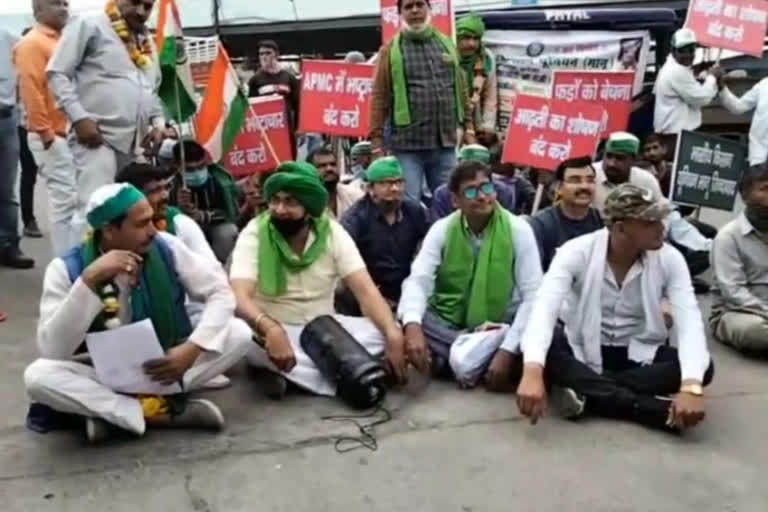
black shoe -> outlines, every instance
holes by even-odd
[[[694,288],[695,294],[699,295],[708,293],[710,290],[710,285],[701,279],[699,278],[693,278],[692,283]]]
[[[23,233],[25,237],[30,238],[42,238],[43,235],[38,226],[34,218],[25,225]]]
[[[0,251],[0,266],[3,266],[18,269],[29,269],[34,267],[35,263],[33,259],[26,256],[24,254],[18,247],[11,247]]]
[[[263,368],[254,367],[249,365],[248,370],[249,374],[263,390],[266,396],[272,400],[279,401],[283,399],[287,391],[288,383],[286,378],[282,375]]]

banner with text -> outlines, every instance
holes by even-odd
[[[768,26],[768,1],[762,0],[690,0],[685,26],[693,30],[696,35],[700,45],[737,51],[759,57],[763,55],[764,40]]]
[[[634,72],[570,71],[556,71],[554,77],[552,99],[570,102],[583,101],[600,105],[605,109],[607,116],[606,124],[602,137],[606,138],[610,133],[627,130],[632,104],[632,91],[634,79]]]
[[[373,81],[374,66],[367,64],[352,64],[336,61],[305,60],[302,64],[302,71],[299,120],[299,131],[305,133],[319,133],[329,135],[352,137],[366,137],[369,126],[369,107]]]
[[[273,170],[280,162],[292,159],[289,123],[286,117],[285,100],[280,96],[268,96],[249,100],[253,108],[246,111],[246,116],[240,131],[223,161],[224,165],[236,179],[251,174]],[[276,162],[270,149],[270,144],[276,155],[279,162]],[[264,140],[261,128],[263,128],[269,141]]]
[[[515,93],[546,97],[551,96],[554,71],[629,71],[634,73],[633,95],[639,94],[642,88],[649,50],[650,37],[647,31],[592,31],[578,30],[526,31],[488,30],[484,37],[484,43],[495,55],[499,88],[499,123],[503,131],[507,126]]]
[[[593,156],[599,142],[605,117],[605,109],[600,105],[584,101],[571,102],[526,95],[518,95],[515,100],[512,117],[507,133],[501,162],[532,166],[538,169],[553,171],[563,160],[584,156]]]
[[[742,173],[747,166],[747,147],[735,141],[697,132],[683,131],[679,138],[675,156],[671,186],[673,202],[701,206],[728,211],[733,210]]]
[[[386,44],[394,37],[401,27],[401,19],[397,9],[398,0],[380,0],[382,44]],[[453,39],[454,31],[454,8],[451,0],[431,0],[432,25],[446,35]]]

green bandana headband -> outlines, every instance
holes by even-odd
[[[277,193],[283,191],[291,195],[303,205],[311,216],[318,217],[322,215],[326,208],[329,198],[327,190],[323,184],[315,167],[307,162],[286,162],[277,167],[277,172],[268,178],[264,185],[265,200],[269,201]]]
[[[96,190],[91,197],[88,209],[87,218],[90,225],[95,229],[99,229],[115,219],[123,215],[137,203],[146,198],[144,194],[132,185],[124,183],[118,184],[107,185]]]
[[[478,14],[470,14],[457,20],[456,29],[457,37],[460,38],[464,36],[471,36],[479,38],[482,38],[485,32],[485,27],[483,19]]]
[[[369,183],[376,183],[384,180],[393,179],[403,179],[403,175],[402,168],[397,158],[391,156],[389,157],[381,158],[372,163],[367,170],[365,176],[365,180]]]
[[[367,141],[363,141],[356,144],[352,147],[350,151],[350,155],[354,157],[370,155],[372,154],[372,143]]]
[[[487,165],[489,164],[491,155],[489,150],[483,146],[478,144],[466,145],[459,151],[458,158],[458,162],[475,161],[483,163]]]
[[[605,150],[606,153],[610,153],[634,156],[638,154],[640,143],[638,138],[631,134],[626,132],[616,132],[611,135],[606,143]]]

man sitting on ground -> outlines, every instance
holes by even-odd
[[[165,358],[145,362],[144,370],[153,380],[168,383],[181,382],[185,391],[195,390],[239,361],[253,345],[250,331],[243,322],[234,318],[235,301],[222,268],[197,255],[178,239],[166,234],[157,234],[153,221],[152,207],[140,191],[128,184],[105,185],[94,193],[87,208],[88,221],[95,230],[82,245],[50,263],[44,278],[37,338],[41,358],[32,363],[24,372],[25,387],[30,398],[59,412],[85,416],[87,437],[92,442],[100,441],[110,433],[107,423],[141,436],[147,426],[176,427],[223,428],[224,420],[218,408],[207,400],[185,400],[181,397],[136,397],[116,392],[100,383],[92,367],[72,359],[84,349],[84,341],[88,333],[108,330],[116,321],[124,325],[149,319],[166,354]],[[194,330],[184,307],[185,294],[205,303],[205,311]]]
[[[322,147],[311,153],[307,158],[307,162],[317,169],[329,195],[328,207],[331,217],[335,219],[340,219],[351,206],[365,195],[364,191],[358,186],[354,184],[344,184],[340,183],[340,175],[338,169],[336,156],[330,148],[326,147]]]
[[[672,210],[668,202],[656,199],[648,189],[625,183],[612,191],[606,199],[603,217],[607,228],[566,242],[558,252],[542,282],[521,344],[525,365],[518,393],[520,412],[536,423],[546,404],[545,378],[558,388],[553,390],[562,414],[569,418],[577,418],[585,412],[603,416],[634,421],[654,428],[681,429],[694,426],[702,420],[705,412],[702,388],[712,380],[713,368],[707,347],[703,323],[684,260],[678,251],[664,243],[662,219]],[[668,345],[669,332],[665,324],[661,303],[666,300],[670,303],[678,330],[678,350]],[[565,330],[554,328],[562,311]]]
[[[243,201],[239,208],[237,226],[240,231],[254,218],[266,210],[266,204],[262,196],[262,189],[263,181],[268,177],[268,173],[257,173],[249,175],[244,181],[243,186]]]
[[[384,157],[374,162],[368,169],[365,176],[368,189],[367,195],[352,206],[342,218],[341,223],[355,242],[374,282],[384,297],[394,308],[400,299],[402,283],[408,276],[413,259],[429,227],[428,213],[424,207],[404,197],[404,178],[400,164],[395,157]],[[342,293],[343,301],[349,308],[349,314],[355,314],[358,309],[347,293]]]
[[[174,161],[177,169],[182,169],[182,145],[183,143],[185,170],[182,175],[178,173],[174,192],[175,196],[173,204],[178,205],[182,211],[200,225],[218,260],[223,263],[227,260],[234,246],[238,232],[236,224],[237,218],[237,190],[232,176],[220,165],[211,163],[207,151],[194,140],[186,140],[175,145],[173,151]]]
[[[363,182],[365,178],[365,172],[373,161],[372,146],[369,141],[360,141],[352,146],[350,150],[351,172],[351,177],[348,182],[351,183],[356,183]]]
[[[557,205],[542,210],[529,220],[537,240],[543,271],[547,271],[557,249],[567,241],[576,237],[599,230],[603,227],[599,212],[591,206],[594,197],[595,185],[595,173],[589,156],[564,161],[557,168],[555,174],[560,201]]]
[[[234,252],[230,275],[238,306],[238,312],[263,342],[264,350],[258,347],[247,355],[251,366],[280,371],[288,379],[300,386],[318,394],[335,395],[335,385],[323,376],[299,344],[299,336],[305,324],[322,315],[334,315],[334,295],[339,280],[353,294],[365,316],[361,318],[336,315],[336,319],[362,345],[374,356],[385,354],[399,382],[403,382],[408,375],[402,329],[397,325],[387,304],[373,282],[353,241],[344,229],[326,213],[328,193],[316,170],[309,163],[285,162],[265,183],[264,192],[269,212],[253,220],[240,235]],[[422,370],[428,365],[425,346],[410,345],[407,350],[410,362]],[[280,398],[285,392],[285,379],[274,379],[269,383],[272,398]]]
[[[710,324],[717,339],[742,351],[768,351],[768,163],[746,169],[740,184],[740,192],[746,205],[745,211],[721,229],[714,241],[712,254],[715,282],[713,289],[713,302]]]
[[[469,161],[459,164],[448,182],[459,211],[436,222],[429,231],[412,266],[411,274],[404,283],[397,315],[405,327],[406,344],[422,345],[426,336],[433,354],[433,368],[436,375],[446,375],[451,346],[460,334],[475,329],[488,322],[496,323],[507,322],[514,316],[514,322],[500,348],[493,357],[485,377],[486,384],[490,389],[501,390],[510,384],[514,353],[517,348],[519,337],[527,322],[530,305],[541,280],[541,268],[535,238],[529,224],[500,207],[497,203],[489,166],[478,162]]]

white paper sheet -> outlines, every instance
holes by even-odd
[[[182,392],[182,388],[178,383],[168,386],[153,381],[144,373],[143,364],[149,360],[163,358],[164,354],[150,319],[97,333],[87,334],[86,343],[98,378],[101,383],[115,391],[124,393],[137,394],[169,395]]]

